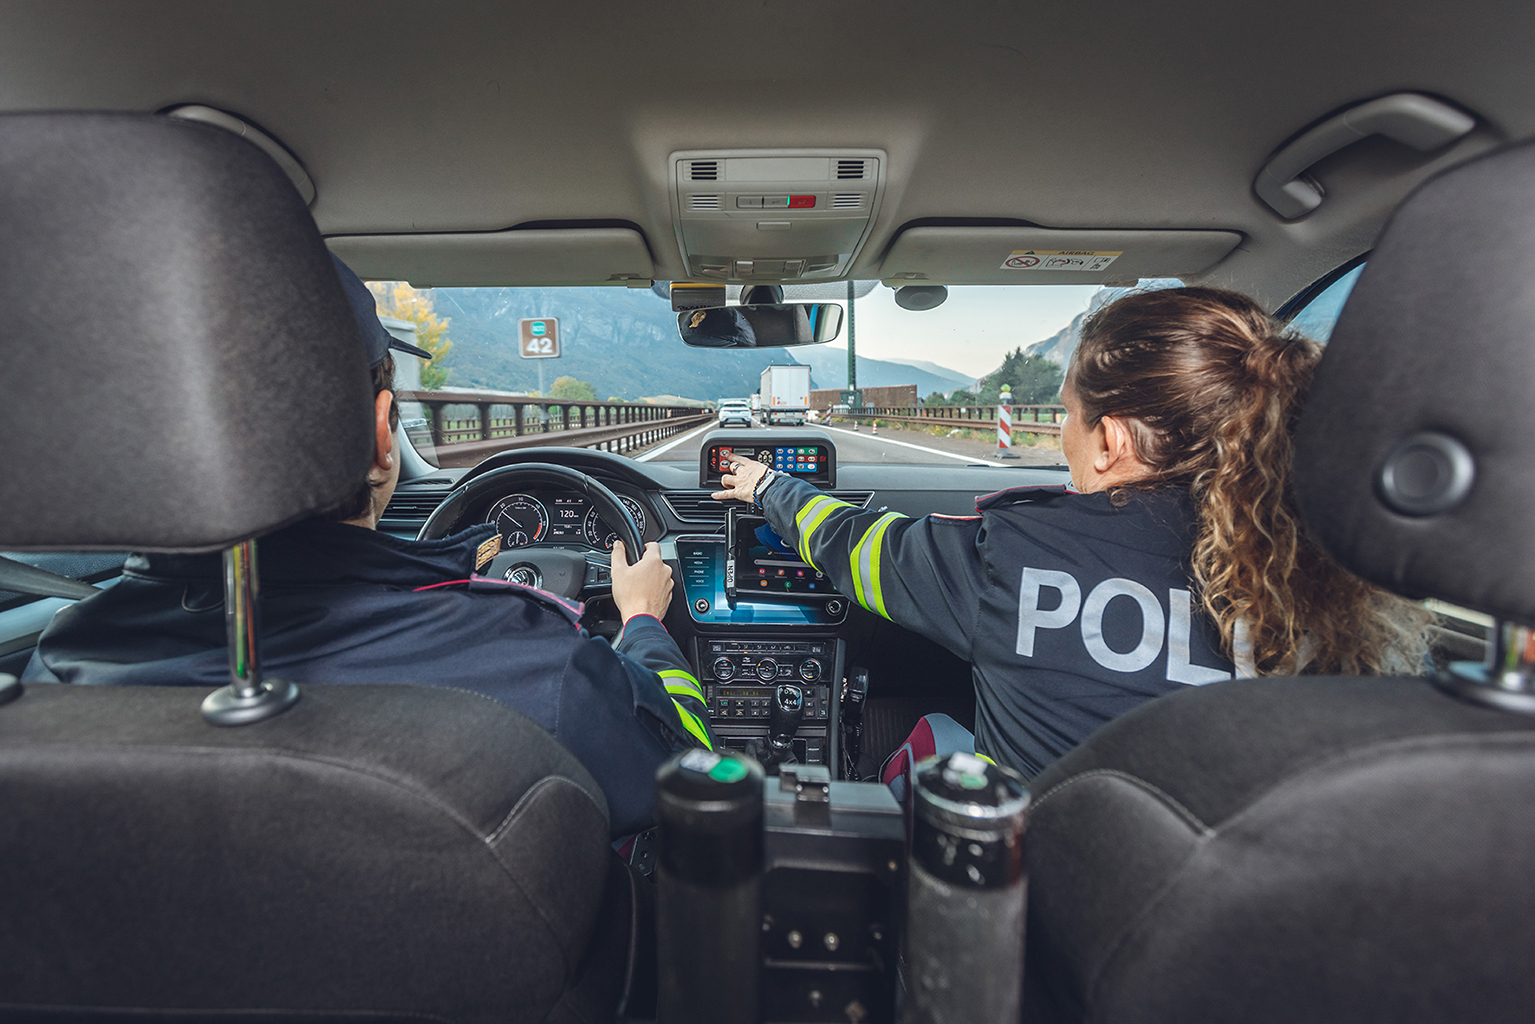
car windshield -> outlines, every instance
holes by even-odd
[[[688,348],[680,339],[665,282],[651,287],[526,288],[502,287],[417,289],[400,282],[374,282],[380,312],[391,331],[435,354],[431,361],[399,356],[396,380],[406,434],[428,463],[448,468],[468,467],[499,451],[536,444],[599,446],[647,461],[694,462],[707,430],[809,426],[834,431],[843,463],[974,464],[998,454],[997,408],[1004,392],[1010,396],[1012,465],[1059,465],[1059,387],[1086,314],[1131,289],[1093,285],[951,287],[937,308],[910,310],[898,304],[896,290],[873,282],[821,286],[817,294],[785,296],[837,302],[847,311],[839,338],[831,343],[790,348],[735,350]],[[1139,281],[1141,288],[1177,285],[1176,279]]]

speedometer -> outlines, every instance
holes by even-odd
[[[541,502],[528,494],[513,494],[499,500],[491,507],[486,521],[496,525],[506,547],[515,548],[538,542],[543,539],[548,529],[549,520],[547,511]]]
[[[587,543],[593,547],[611,551],[618,536],[598,514],[596,509],[592,508],[588,513],[583,524],[583,534]],[[646,528],[646,519],[642,508],[638,502],[626,496],[619,495],[619,500],[632,516],[642,537]]]

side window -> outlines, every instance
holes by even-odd
[[[1329,340],[1334,326],[1348,297],[1364,268],[1365,262],[1360,262],[1309,299],[1290,319],[1290,325],[1307,337],[1324,344]]]

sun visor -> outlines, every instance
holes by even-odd
[[[1216,230],[1079,230],[1021,227],[924,226],[907,229],[895,239],[880,267],[880,277],[892,287],[919,281],[948,284],[1099,284],[1157,277],[1180,277],[1202,273],[1224,258],[1241,240],[1239,233]]]
[[[522,285],[526,286],[613,285],[648,286],[655,273],[649,249],[639,230],[622,227],[523,229],[478,233],[431,233],[330,236],[326,241],[331,250],[365,279],[406,281],[418,287]]]

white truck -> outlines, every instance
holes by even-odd
[[[808,365],[771,365],[762,371],[760,383],[761,411],[768,424],[803,425],[809,408],[810,380],[811,369]]]

